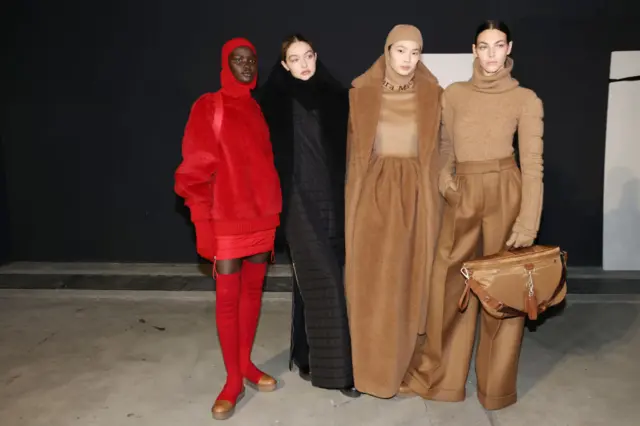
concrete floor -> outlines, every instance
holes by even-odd
[[[210,416],[209,409],[224,380],[224,370],[214,329],[213,294],[208,292],[119,292],[59,290],[1,290],[0,295],[0,382],[0,426],[38,426],[205,425],[215,423]],[[571,296],[563,315],[549,319],[534,332],[527,331],[520,365],[519,404],[492,414],[483,410],[475,398],[474,377],[470,377],[466,402],[459,403],[438,403],[414,399],[379,400],[367,395],[353,401],[334,391],[315,389],[287,369],[290,307],[287,294],[270,293],[266,295],[253,358],[260,367],[281,379],[283,388],[271,394],[248,393],[228,425],[366,426],[425,425],[585,426],[598,425],[622,426],[639,424],[640,410],[640,298],[636,296]]]

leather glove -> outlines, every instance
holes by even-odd
[[[445,189],[442,196],[447,204],[451,206],[454,206],[458,204],[460,199],[461,195],[459,191],[459,186],[457,178],[452,177],[446,184]]]
[[[448,174],[442,174],[439,179],[439,186],[441,194],[444,197],[448,188],[454,191],[454,192],[458,190],[458,184],[456,179],[452,175]]]
[[[194,222],[196,234],[196,243],[197,253],[202,257],[210,261],[213,261],[215,257],[214,242],[214,238],[211,224],[209,220],[200,220]]]
[[[510,248],[517,248],[528,247],[533,245],[535,239],[528,236],[524,234],[516,232],[512,232],[512,233],[506,244]]]
[[[440,173],[439,177],[438,178],[438,190],[443,197],[448,187],[451,180],[451,175],[450,175],[446,173]]]

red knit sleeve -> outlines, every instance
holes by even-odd
[[[217,141],[214,134],[213,127],[212,95],[207,94],[201,97],[195,102],[191,110],[186,126],[182,143],[182,161],[175,173],[175,192],[184,199],[191,212],[191,218],[193,222],[210,219],[213,200],[211,185],[218,161],[217,154]]]

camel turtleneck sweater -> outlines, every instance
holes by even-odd
[[[518,132],[519,154],[522,176],[522,197],[520,213],[514,227],[514,231],[535,238],[539,228],[543,197],[543,139],[543,109],[542,102],[533,91],[519,86],[519,82],[511,77],[513,62],[509,57],[504,68],[490,77],[483,74],[477,60],[474,62],[472,79],[467,82],[461,82],[450,85],[443,93],[442,109],[441,155],[445,161],[445,165],[440,174],[439,188],[442,194],[454,177],[456,162],[478,161],[505,158],[513,155],[513,135]]]
[[[380,156],[411,158],[418,156],[417,113],[417,96],[414,86],[401,91],[392,89],[386,84],[383,89],[380,114],[374,146],[375,153]]]

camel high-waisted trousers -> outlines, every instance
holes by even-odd
[[[504,248],[520,209],[521,193],[521,176],[514,159],[510,157],[498,160],[458,163],[456,169],[457,191],[448,189],[446,195],[447,200],[436,255],[428,304],[426,341],[415,353],[405,381],[415,392],[427,399],[446,401],[460,401],[465,399],[465,386],[475,340],[478,313],[480,309],[480,334],[476,357],[477,392],[481,404],[489,410],[499,409],[515,403],[517,370],[525,318],[496,319],[482,310],[477,297],[472,297],[466,310],[462,313],[458,309],[458,301],[466,284],[460,272],[462,263],[481,254],[493,254]]]

